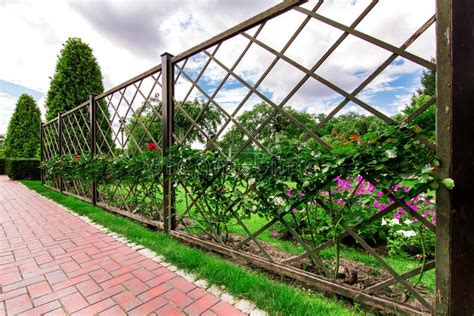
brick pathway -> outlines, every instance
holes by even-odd
[[[149,314],[166,315],[243,315],[240,311],[152,260],[105,234],[30,190],[4,176],[0,176],[0,315],[41,315],[62,315],[66,314],[81,315],[145,315]]]

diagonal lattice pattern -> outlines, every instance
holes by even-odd
[[[355,109],[371,117],[380,124],[411,124],[422,114],[436,104],[436,97],[431,97],[415,111],[401,119],[372,102],[369,92],[400,64],[427,70],[435,70],[435,63],[412,52],[411,47],[434,27],[435,15],[419,22],[416,28],[396,45],[368,32],[365,27],[377,10],[379,1],[370,1],[347,22],[334,17],[323,1],[303,1],[293,0],[278,5],[255,18],[171,59],[172,80],[165,80],[160,65],[95,98],[97,136],[91,149],[90,104],[82,105],[43,126],[43,160],[62,154],[86,154],[94,151],[102,157],[122,158],[125,164],[144,154],[150,143],[162,154],[168,145],[163,140],[163,134],[171,133],[171,143],[191,146],[194,150],[213,153],[230,161],[245,161],[251,155],[264,155],[287,136],[282,133],[282,127],[292,130],[300,144],[310,143],[329,150],[333,146],[322,133],[337,117]],[[219,183],[216,177],[194,192],[184,178],[172,184],[173,198],[172,207],[176,212],[176,234],[185,238],[197,238],[197,244],[217,244],[221,252],[249,253],[282,269],[300,270],[300,274],[311,273],[323,288],[352,298],[361,297],[367,303],[393,310],[400,308],[406,312],[432,311],[433,293],[414,282],[415,277],[434,268],[434,260],[401,270],[393,267],[390,261],[378,252],[362,233],[362,229],[374,227],[402,210],[418,222],[432,235],[436,227],[407,203],[421,192],[409,192],[403,200],[388,189],[381,190],[391,202],[385,209],[342,219],[332,238],[312,239],[303,231],[293,226],[291,210],[284,211],[279,217],[266,218],[250,223],[245,209],[253,197],[247,179],[239,179],[238,185],[229,189],[227,181]],[[97,201],[100,206],[156,226],[165,220],[165,179],[149,182],[134,180],[126,175],[121,178],[111,178],[97,183]],[[363,286],[345,283],[335,277],[333,271],[338,269],[332,254],[341,241],[352,240],[359,250],[371,256],[370,267],[363,271],[368,277]],[[339,80],[335,66],[340,56],[351,57],[347,47],[351,42],[366,45],[373,56],[372,65],[349,84]],[[298,99],[309,94],[313,100],[332,94],[332,102],[320,114],[316,123],[305,121]],[[318,187],[319,198],[303,202],[304,206],[320,216],[332,212],[326,195],[334,184],[331,180]],[[78,179],[64,183],[64,191],[91,200],[91,184]],[[241,198],[229,201],[223,209],[214,205],[209,191],[239,190]],[[277,231],[293,241],[292,249],[283,251],[269,241],[269,236]],[[163,94],[168,87],[173,101],[172,129],[163,131],[164,118],[168,115]],[[275,42],[269,41],[272,27],[288,19],[299,22],[283,31]],[[261,110],[255,124],[249,124],[244,115],[257,108]],[[350,249],[344,252],[344,263],[361,264]],[[359,184],[376,186],[378,181],[365,174]],[[315,37],[317,29],[325,29],[329,35],[324,40]],[[314,49],[297,54],[306,40]],[[215,220],[220,216],[230,218],[223,228]],[[418,135],[419,140],[434,148],[432,139]],[[56,179],[45,179],[47,184],[59,188],[61,183]],[[225,174],[229,179],[237,175],[226,174],[226,164],[214,174]],[[385,292],[389,288],[402,295],[393,297]],[[312,262],[308,272],[301,262]],[[407,296],[409,303],[396,301]],[[374,273],[382,277],[369,280]]]

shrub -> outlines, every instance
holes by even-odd
[[[19,98],[16,104],[15,110],[9,122],[7,135],[4,144],[6,157],[16,157],[31,158],[36,156],[39,148],[41,113],[36,103],[32,97],[26,94],[22,94]]]
[[[11,179],[16,180],[26,180],[24,179],[33,180],[40,180],[40,163],[39,159],[27,158],[7,158],[5,162],[5,172]]]
[[[5,158],[0,158],[0,174],[5,174]]]

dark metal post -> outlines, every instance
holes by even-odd
[[[91,94],[89,100],[90,127],[90,154],[94,159],[97,153],[97,147],[96,149],[97,139],[97,107],[95,97],[96,99],[96,94]],[[91,188],[91,200],[93,205],[95,206],[97,202],[97,185],[96,181],[92,181]]]
[[[441,161],[440,173],[442,177],[449,177],[455,180],[455,188],[450,191],[443,187],[439,188],[436,195],[438,207],[437,219],[436,266],[436,315],[474,315],[474,205],[472,201],[474,194],[474,127],[474,7],[471,0],[437,0],[437,151]]]
[[[63,125],[62,114],[60,113],[58,113],[58,142],[59,152],[59,156],[63,156],[64,152],[63,146],[64,148],[63,129]],[[64,181],[62,176],[60,176],[59,181],[59,189],[62,194],[64,190]]]
[[[44,161],[44,137],[43,132],[44,134],[43,128],[44,130],[43,123],[44,122],[40,122],[40,163],[43,163]],[[44,170],[41,167],[40,171],[41,183],[43,186],[45,183],[45,177]]]
[[[162,73],[162,116],[163,148],[163,154],[165,158],[168,157],[170,148],[173,143],[173,127],[174,105],[173,101],[174,89],[174,68],[171,62],[172,55],[168,53],[161,54],[162,60],[162,65],[161,69]],[[163,170],[163,219],[165,233],[176,228],[176,219],[174,197],[174,187],[170,177],[171,172],[170,167],[166,166]]]

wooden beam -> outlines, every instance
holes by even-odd
[[[441,186],[437,192],[438,211],[437,216],[436,268],[437,280],[436,303],[436,315],[474,315],[474,208],[472,199],[474,195],[474,88],[474,8],[471,0],[437,0],[437,151],[441,161],[440,175],[454,179],[455,187],[451,192]]]

